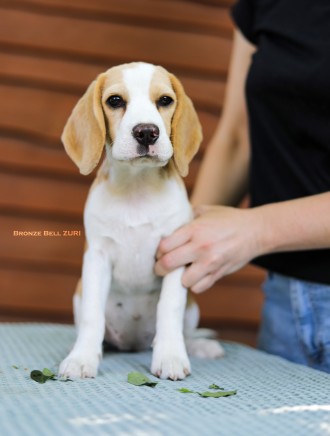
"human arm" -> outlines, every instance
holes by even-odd
[[[187,265],[182,278],[183,284],[196,292],[201,292],[212,286],[215,281],[243,266],[254,258],[267,253],[324,248],[330,247],[330,192],[294,200],[271,204],[250,209],[239,209],[223,206],[197,206],[195,220],[161,241],[157,255],[156,271],[160,276],[179,266]],[[243,89],[250,56],[253,52],[250,44],[245,41],[243,36],[236,32],[223,116],[207,151],[192,198],[193,205],[208,204],[236,205],[247,186],[248,153],[246,113]],[[236,73],[239,67],[241,74]],[[240,61],[245,60],[242,65]]]
[[[237,29],[234,35],[233,46],[222,114],[212,138],[206,149],[205,155],[202,162],[191,198],[192,205],[207,204],[216,204],[237,205],[247,191],[249,152],[248,127],[244,90],[246,77],[251,60],[251,56],[256,49],[252,46]]]
[[[189,287],[195,292],[201,292],[212,286],[220,278],[237,270],[254,258],[264,254],[287,251],[330,248],[330,192],[288,201],[270,204],[248,209],[239,209],[221,206],[201,206],[196,208],[196,219],[191,223],[181,228],[161,242],[158,254],[159,260],[156,265],[156,272],[161,275],[179,264],[188,265],[183,275],[182,280],[184,286]]]

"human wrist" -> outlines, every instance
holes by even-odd
[[[289,217],[287,212],[285,213],[285,207],[284,203],[278,203],[274,204],[267,204],[253,208],[255,215],[256,223],[257,221],[259,227],[258,236],[258,243],[260,251],[260,255],[274,253],[282,251],[287,251],[292,245],[292,239],[296,230],[296,225],[291,223],[291,230],[289,230],[289,223],[288,225]]]
[[[253,234],[255,250],[255,257],[270,253],[275,251],[275,246],[274,239],[271,228],[269,224],[269,212],[267,206],[259,206],[247,210],[251,212],[253,227],[252,235]]]

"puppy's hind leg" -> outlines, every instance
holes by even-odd
[[[196,357],[212,359],[219,358],[224,356],[224,350],[218,340],[214,339],[216,336],[216,332],[210,329],[201,328],[197,330],[197,326],[199,321],[199,310],[198,306],[194,301],[187,306],[184,321],[184,332],[186,348],[189,355]]]

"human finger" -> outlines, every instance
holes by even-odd
[[[208,274],[206,274],[197,282],[192,286],[190,288],[192,292],[196,293],[200,293],[205,291],[210,288],[219,280],[225,276],[229,274],[228,264],[223,264],[221,267],[214,271],[212,271]]]
[[[163,276],[176,269],[180,267],[185,266],[195,261],[195,254],[192,245],[188,243],[180,246],[177,248],[167,253],[162,255],[156,262],[154,270],[157,275]]]
[[[182,279],[182,283],[184,287],[189,288],[193,287],[196,284],[201,281],[204,277],[210,273],[210,272],[207,267],[207,265],[205,265],[200,261],[196,261],[198,262],[193,262],[188,266],[186,268],[183,274]]]
[[[211,273],[206,275],[200,280],[192,286],[190,288],[191,291],[198,294],[199,293],[201,293],[212,287],[216,280],[215,279],[214,274]]]
[[[191,232],[188,224],[174,231],[174,233],[164,238],[160,241],[156,255],[157,260],[161,258],[165,254],[176,249],[181,246],[189,242],[191,238]]]

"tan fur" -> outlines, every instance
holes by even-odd
[[[117,126],[120,121],[121,111],[110,111],[103,102],[112,94],[120,94],[125,98],[126,91],[121,78],[122,70],[128,66],[124,65],[112,68],[97,77],[88,88],[86,92],[75,107],[65,126],[61,139],[68,154],[77,166],[82,174],[87,175],[97,166],[101,158],[107,134],[109,143],[113,139]],[[191,100],[186,94],[180,81],[174,76],[161,67],[157,67],[151,86],[151,97],[154,101],[159,96],[159,89],[164,90],[164,84],[167,85],[168,94],[177,100],[174,114],[171,120],[164,117],[167,133],[171,135],[174,152],[174,161],[179,174],[184,177],[188,174],[189,163],[197,152],[202,138],[202,130]]]
[[[102,98],[102,89],[106,74],[101,74],[91,83],[86,92],[76,105],[66,124],[61,138],[66,151],[70,157],[78,167],[81,173],[85,175],[91,173],[98,163],[101,157],[105,141],[106,128],[101,104]]]
[[[82,296],[82,280],[80,277],[79,279],[76,286],[75,293],[76,294],[80,296]]]
[[[107,142],[110,143],[116,139],[116,133],[119,124],[123,115],[124,109],[114,111],[105,104],[106,100],[112,95],[120,95],[126,100],[128,100],[128,92],[124,84],[122,75],[123,69],[132,68],[134,64],[126,64],[117,66],[111,68],[105,72],[106,78],[104,82],[102,99],[104,115],[105,115],[107,122],[108,135]]]
[[[173,116],[177,106],[177,97],[173,89],[168,72],[164,68],[157,66],[151,82],[150,91],[150,97],[151,101],[157,101],[161,96],[166,95],[171,97],[174,101],[173,107],[167,108],[164,112],[163,108],[158,108],[161,114],[165,125],[168,136],[170,136],[172,128],[172,124]]]
[[[177,97],[177,107],[173,118],[172,125],[171,137],[174,150],[174,161],[181,176],[184,177],[188,174],[189,164],[197,152],[202,139],[202,129],[190,98],[186,95],[182,85],[178,79],[173,74],[169,74],[172,85]]]

